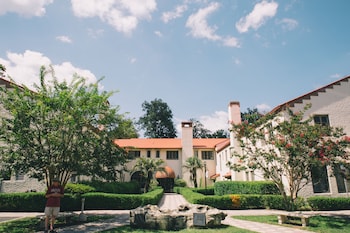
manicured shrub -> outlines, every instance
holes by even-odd
[[[152,191],[144,194],[122,194],[100,193],[87,193],[82,195],[85,199],[85,205],[86,209],[132,209],[141,206],[149,204],[156,205],[160,200],[163,194],[163,189],[156,189]]]
[[[184,196],[185,199],[189,202],[195,204],[197,203],[197,199],[200,199],[206,196],[202,194],[197,192],[194,192],[193,189],[189,188],[174,187],[174,191]]]
[[[331,197],[324,197],[314,196],[316,197],[311,197],[307,199],[307,201],[313,210],[346,210],[350,209],[350,198],[340,197],[335,198]]]
[[[214,191],[215,195],[237,194],[279,194],[279,190],[278,189],[274,183],[269,181],[222,181],[220,182],[216,182],[214,185]]]
[[[43,211],[45,206],[46,200],[43,192],[31,192],[29,193],[0,193],[0,210],[3,211],[22,211],[35,212],[39,212]]]
[[[197,199],[195,200],[195,204],[199,204],[206,205],[220,209],[225,209],[223,210],[232,209],[239,209],[239,207],[235,207],[229,195],[226,195],[222,196],[205,196],[202,198]]]
[[[139,194],[140,192],[140,187],[139,183],[135,182],[111,182],[93,181],[85,181],[81,183],[94,187],[96,192],[110,193],[121,194]]]
[[[94,192],[96,191],[95,188],[89,185],[83,184],[68,183],[65,187],[65,193],[78,194],[82,194],[90,192]]]
[[[174,184],[175,187],[187,187],[187,184],[185,180],[181,179],[175,179]]]
[[[208,187],[207,189],[203,188],[198,188],[192,190],[195,192],[196,192],[200,193],[204,195],[214,195],[214,187]]]

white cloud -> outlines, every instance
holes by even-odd
[[[219,7],[219,3],[215,2],[211,3],[207,7],[199,9],[196,13],[190,15],[186,23],[186,27],[190,29],[190,34],[195,38],[202,38],[207,39],[213,41],[221,41],[224,46],[233,47],[239,47],[239,43],[237,38],[231,37],[223,37],[217,34],[216,33],[217,27],[215,26],[209,26],[207,22],[207,17],[208,19],[209,15],[216,11]]]
[[[238,39],[234,37],[225,37],[227,38],[222,38],[223,45],[227,46],[228,47],[240,47],[240,44]]]
[[[228,122],[228,113],[224,111],[217,111],[213,114],[208,116],[201,116],[199,117],[199,121],[205,126],[203,127],[213,132],[220,129],[228,130],[229,127]]]
[[[90,29],[86,29],[88,30],[88,34],[91,38],[96,39],[104,34],[104,30],[102,29],[94,29],[88,28]]]
[[[241,62],[238,58],[234,58],[234,62],[236,65],[240,65],[241,63]]]
[[[67,36],[57,36],[56,39],[64,43],[72,43],[72,40]]]
[[[277,22],[277,24],[281,24],[282,28],[287,31],[294,30],[298,25],[298,21],[293,19],[287,18],[285,18]]]
[[[134,58],[132,58],[129,60],[131,64],[132,64],[136,63],[137,59],[133,57]]]
[[[163,34],[159,31],[154,31],[155,35],[157,35],[159,37],[163,37]]]
[[[42,16],[45,14],[46,10],[45,11],[45,6],[51,4],[55,0],[3,0],[1,1],[0,2],[0,15],[6,14],[8,12],[12,12],[26,17],[37,16]]]
[[[215,32],[217,28],[214,26],[215,27],[210,27],[207,22],[207,17],[212,13],[216,11],[219,7],[219,3],[215,2],[211,3],[208,7],[199,9],[196,13],[191,15],[188,19],[185,26],[191,29],[191,35],[196,38],[205,38],[211,40],[219,40],[220,38]]]
[[[168,11],[163,13],[161,18],[164,23],[168,23],[169,21],[183,16],[183,14],[188,8],[189,7],[185,4],[184,4],[176,7],[174,11]]]
[[[274,17],[277,12],[278,5],[275,1],[270,2],[263,0],[262,2],[258,3],[255,5],[253,10],[246,16],[240,19],[236,24],[236,29],[241,33],[247,32],[250,28],[252,28],[256,30],[261,26],[270,18]]]
[[[85,78],[87,83],[96,83],[97,79],[93,73],[88,70],[75,67],[69,62],[64,62],[61,64],[53,64],[49,58],[38,52],[27,50],[22,54],[17,53],[13,53],[7,52],[7,59],[0,58],[0,63],[6,67],[7,73],[15,82],[21,85],[25,85],[32,88],[34,83],[39,84],[40,79],[39,78],[40,67],[43,66],[48,67],[51,65],[53,68],[58,81],[66,80],[69,83],[73,79],[73,75],[76,74]],[[47,77],[47,81],[52,80],[52,78],[49,74]]]
[[[156,0],[132,0],[134,1],[126,0],[88,0],[90,1],[82,0],[71,0],[72,7],[74,15],[78,17],[85,18],[89,18],[96,17],[112,26],[116,30],[125,34],[129,34],[137,27],[139,20],[151,20],[151,13],[156,10]]]
[[[259,104],[255,107],[258,109],[258,112],[264,114],[268,112],[272,109],[269,105],[262,103],[264,104]]]
[[[337,74],[333,74],[329,77],[333,79],[338,79],[342,76],[340,74],[336,73]]]

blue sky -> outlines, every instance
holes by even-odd
[[[227,128],[227,107],[230,100],[240,101],[242,111],[257,107],[264,113],[277,105],[341,78],[350,73],[350,50],[349,35],[350,21],[348,17],[350,1],[344,0],[282,0],[224,0],[220,1],[192,0],[37,0],[26,1],[1,0],[0,5],[0,62],[7,67],[7,72],[16,82],[28,85],[38,81],[38,72],[41,65],[53,65],[58,78],[71,79],[73,72],[83,76],[90,82],[95,82],[98,78],[105,77],[101,83],[103,90],[118,91],[111,99],[112,105],[120,105],[120,113],[129,112],[129,118],[138,119],[143,113],[141,107],[142,102],[160,98],[167,103],[173,112],[175,124],[191,118],[199,119],[209,130]]]

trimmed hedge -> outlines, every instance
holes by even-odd
[[[238,209],[260,209],[264,208],[269,209],[277,209],[286,210],[285,206],[283,196],[279,195],[270,195],[248,194],[232,194],[219,196],[213,195],[206,196],[200,193],[199,193],[197,189],[185,188],[177,188],[175,191],[178,193],[182,194],[187,201],[194,204],[199,204],[208,205],[216,208],[225,210]],[[296,204],[298,209],[302,208],[302,201],[298,199]]]
[[[192,190],[195,192],[196,192],[200,193],[204,195],[214,195],[214,187],[210,187],[206,189],[204,188],[198,188]]]
[[[156,189],[152,191],[144,194],[121,194],[99,193],[88,193],[81,196],[85,198],[85,209],[89,210],[98,209],[112,209],[116,210],[129,209],[137,208],[139,206],[143,206],[148,204],[157,205],[162,197],[163,193],[163,189]]]
[[[156,205],[160,200],[163,194],[163,189],[157,189],[153,191],[143,194],[117,194],[95,193],[87,193],[80,196],[67,193],[64,196],[61,200],[61,211],[76,211],[81,209],[81,197],[85,197],[85,209],[130,209],[135,208],[141,205],[153,204]],[[44,196],[45,193],[34,192],[32,193],[0,193],[0,211],[6,211],[40,212],[44,211],[46,200]]]
[[[316,197],[311,197],[307,199],[307,201],[313,210],[349,210],[350,208],[350,198],[340,197],[335,198],[333,197],[326,197],[314,196]]]
[[[90,192],[95,192],[96,190],[95,188],[90,186],[91,185],[81,184],[71,183],[67,183],[65,187],[65,188],[64,192],[67,193],[78,194],[82,194]]]
[[[140,186],[138,182],[111,182],[93,181],[85,181],[80,183],[87,185],[88,185],[94,188],[96,192],[110,193],[121,194],[140,194],[140,190],[141,190]]]
[[[261,194],[259,195],[266,194],[280,194],[279,190],[278,189],[274,183],[269,181],[221,181],[219,182],[215,182],[214,187],[214,191],[215,195],[219,195],[219,196],[223,195],[232,194]]]

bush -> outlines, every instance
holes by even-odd
[[[196,192],[200,193],[204,195],[214,195],[214,187],[210,187],[206,189],[204,188],[198,188],[192,190],[195,192]]]
[[[307,201],[313,210],[346,210],[350,209],[350,198],[340,197],[335,198],[329,197],[324,197],[314,196],[316,197],[311,197],[307,199]]]
[[[220,182],[216,182],[214,185],[214,191],[215,195],[218,195],[237,194],[280,194],[278,189],[274,183],[269,181],[222,181]]]
[[[64,192],[66,193],[77,194],[82,194],[90,192],[92,192],[96,191],[95,188],[85,184],[81,184],[69,183],[65,186],[65,188]]]
[[[195,192],[193,192],[193,189],[189,188],[175,187],[174,189],[175,192],[180,194],[183,195],[186,200],[191,203],[196,204],[198,199],[205,197],[205,195]]]
[[[140,192],[140,187],[139,183],[135,182],[112,182],[92,181],[84,181],[83,184],[88,185],[94,188],[96,192],[110,193],[121,194],[139,194]]]
[[[41,192],[31,192],[29,193],[0,193],[0,210],[3,211],[22,211],[35,212],[39,212],[43,211],[45,206],[46,200],[44,196],[45,194]]]
[[[118,210],[127,209],[131,209],[149,204],[156,205],[160,200],[163,194],[163,189],[156,189],[152,191],[144,194],[122,194],[100,193],[87,193],[82,195],[85,199],[85,209],[120,209]]]
[[[185,180],[181,179],[175,179],[174,184],[175,187],[187,187],[187,184]]]

